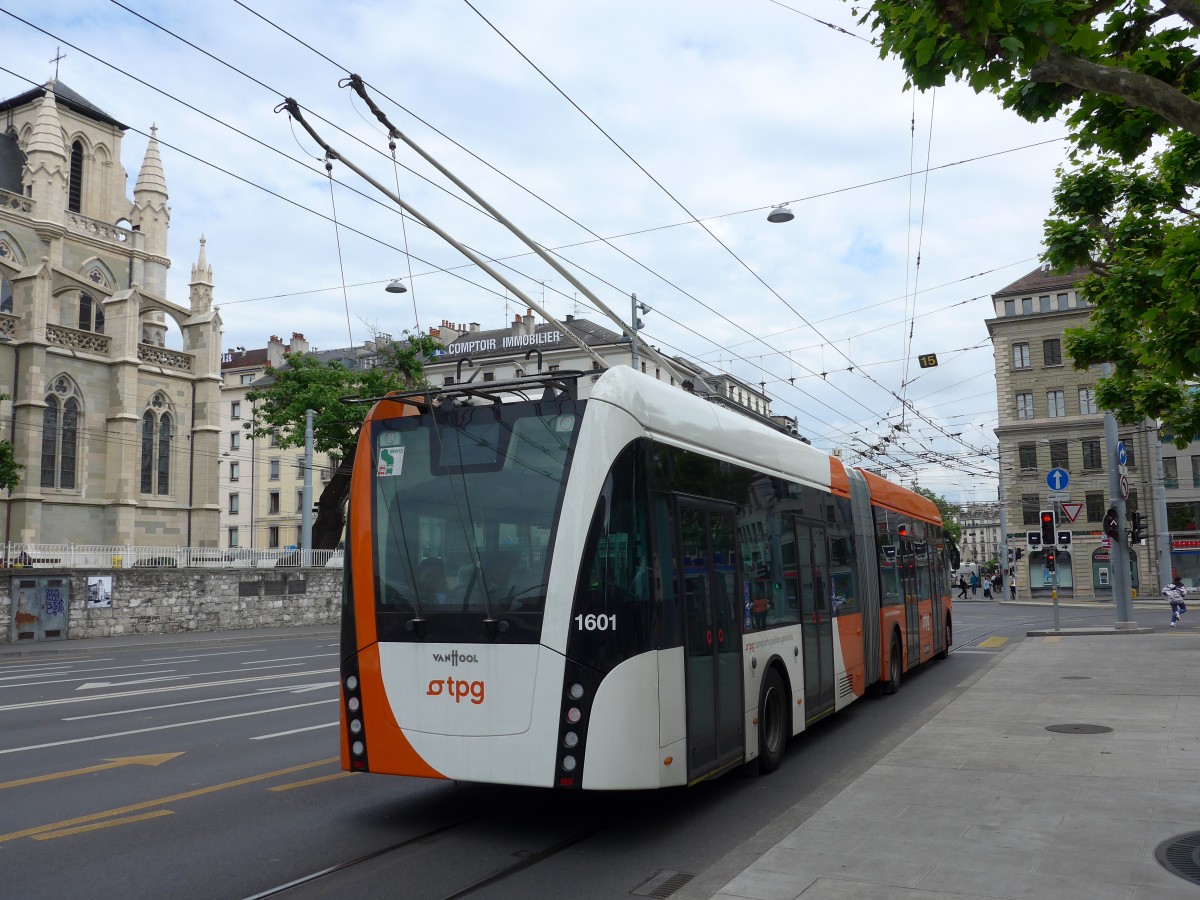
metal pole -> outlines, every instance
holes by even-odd
[[[1050,551],[1055,554],[1055,566],[1051,573],[1052,577],[1052,585],[1053,627],[1056,632],[1061,630],[1060,617],[1060,610],[1058,596],[1058,575],[1057,571],[1058,553],[1056,544],[1052,544]],[[1057,502],[1051,507],[1053,508],[1057,507]],[[1055,523],[1055,529],[1057,529],[1057,520]]]
[[[305,446],[302,500],[301,553],[301,565],[311,565],[312,533],[312,479],[313,457],[313,426],[314,410],[308,409],[306,413]]]
[[[1154,513],[1155,535],[1158,551],[1158,588],[1159,592],[1172,582],[1172,542],[1168,519],[1162,456],[1161,439],[1156,430],[1153,435],[1152,445],[1153,459],[1151,474],[1151,488]]]
[[[1104,413],[1104,428],[1110,492],[1113,506],[1117,512],[1118,530],[1117,537],[1113,538],[1110,549],[1110,561],[1112,565],[1114,598],[1116,602],[1116,627],[1121,628],[1134,628],[1131,595],[1131,583],[1129,569],[1129,549],[1126,540],[1126,503],[1121,494],[1121,481],[1117,457],[1118,437],[1115,417],[1109,412]]]
[[[639,326],[637,313],[638,311],[638,302],[636,297],[636,293],[631,293],[631,366],[636,372],[638,368],[637,332]]]

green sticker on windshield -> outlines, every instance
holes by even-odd
[[[379,452],[379,462],[377,468],[377,475],[381,477],[397,476],[402,473],[404,452],[405,448],[401,447],[381,448]]]

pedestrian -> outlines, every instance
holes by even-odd
[[[1183,584],[1181,576],[1176,576],[1173,583],[1162,589],[1163,596],[1167,598],[1171,606],[1172,614],[1170,626],[1175,627],[1181,616],[1187,612],[1185,598],[1188,590]]]
[[[1017,585],[1015,575],[1010,575],[1009,580],[1009,584],[1010,598],[1015,601],[1016,599],[1016,595]]]
[[[959,592],[958,599],[966,599],[966,592],[968,588],[968,584],[965,577],[959,574],[958,585]]]
[[[994,593],[999,595],[1002,591],[1003,585],[1003,581],[1001,573],[998,570],[993,576],[992,580]]]
[[[978,573],[972,572],[970,578],[970,585],[972,598],[976,597],[979,584],[979,578]]]
[[[992,580],[990,576],[984,577],[983,586],[983,599],[988,600],[994,600],[992,590]]]

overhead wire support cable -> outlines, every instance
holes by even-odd
[[[338,152],[321,137],[303,116],[296,101],[290,97],[276,107],[276,111],[286,110],[309,134],[321,147],[329,158],[341,162],[398,205],[411,216],[440,237],[478,266],[491,277],[512,292],[558,328],[602,369],[609,369],[609,363],[593,350],[578,336],[494,268],[474,251],[462,244],[406,202]]]
[[[561,275],[615,323],[630,340],[632,346],[642,345],[642,351],[682,384],[685,379],[668,359],[639,338],[637,331],[632,324],[627,324],[592,291],[572,273],[480,195],[432,156],[393,124],[368,94],[362,79],[358,74],[351,74],[348,78],[340,80],[339,86],[349,86],[365,102],[376,117],[389,131],[390,136],[401,140],[461,189]]]

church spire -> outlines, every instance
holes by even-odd
[[[42,98],[26,152],[26,158],[22,173],[22,183],[35,203],[38,217],[50,221],[60,221],[67,204],[68,194],[68,182],[67,153],[63,142],[61,124],[52,88],[48,84]]]
[[[134,190],[135,203],[140,203],[144,194],[147,202],[152,202],[151,197],[161,197],[164,204],[168,197],[166,183],[156,135],[157,131],[156,125],[152,125],[150,130],[151,136]]]
[[[62,129],[56,103],[51,89],[48,85],[41,102],[35,123],[26,152],[28,158],[36,154],[47,154],[65,162],[66,152],[62,137]]]
[[[206,238],[202,235],[200,239],[200,247],[197,262],[192,265],[189,298],[193,314],[205,312],[211,309],[213,297],[212,267],[208,263],[206,257]]]

